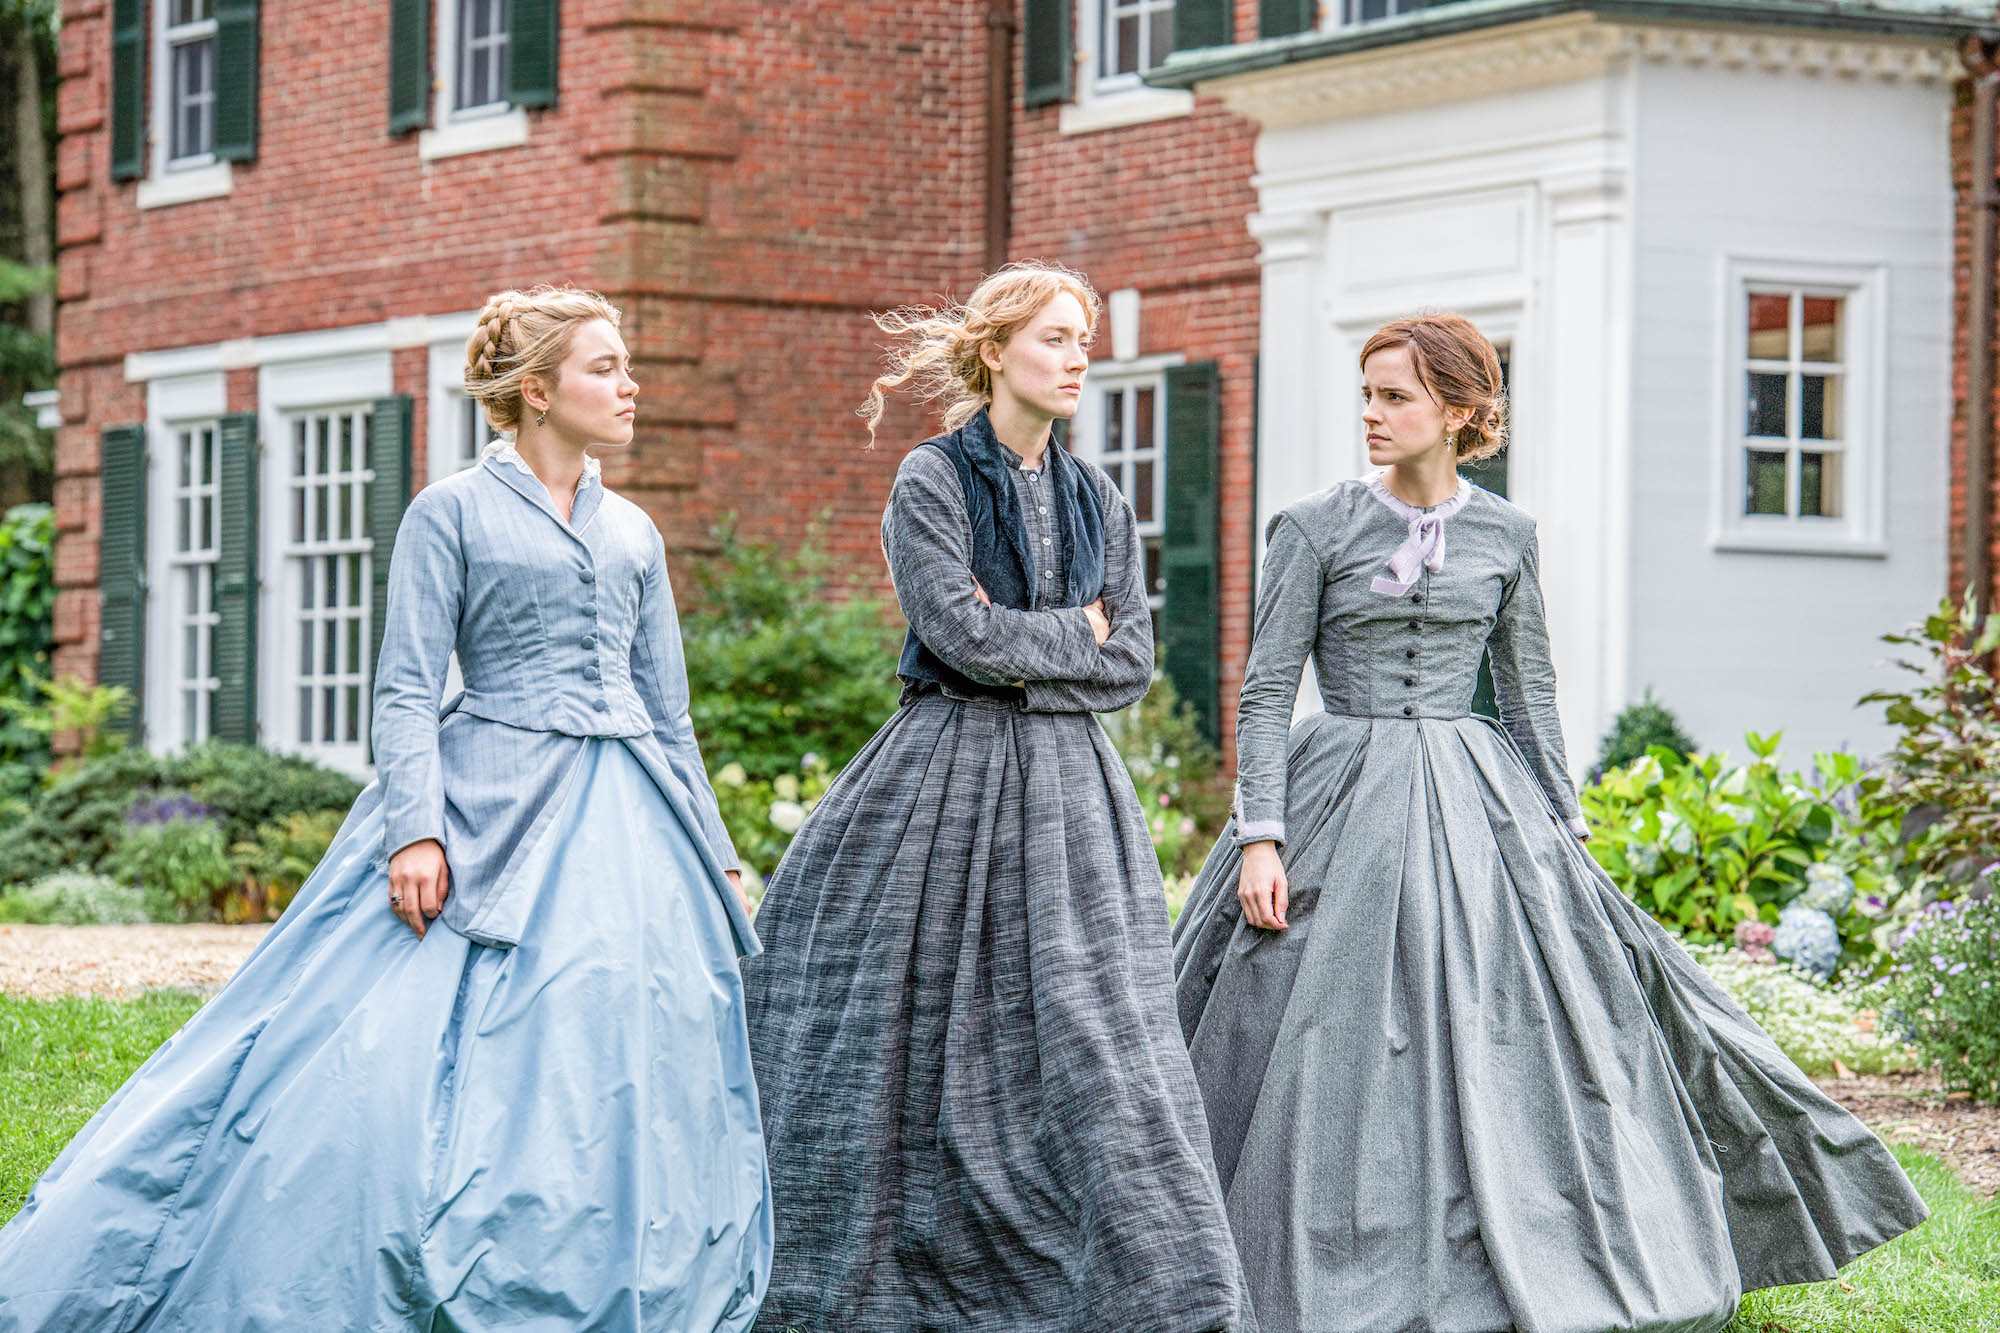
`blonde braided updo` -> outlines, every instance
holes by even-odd
[[[553,389],[577,328],[590,320],[602,319],[617,328],[622,313],[601,295],[566,285],[560,287],[543,284],[526,291],[510,290],[498,292],[486,301],[467,343],[464,382],[467,393],[480,403],[494,430],[511,433],[518,430],[527,411],[522,395],[523,381],[532,375]]]

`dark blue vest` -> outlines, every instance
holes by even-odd
[[[984,408],[958,430],[923,442],[918,448],[935,448],[951,460],[958,476],[971,528],[971,570],[994,604],[1021,610],[1034,610],[1033,571],[1028,530],[1013,480],[1014,463],[993,433]],[[1101,499],[1086,469],[1076,464],[1052,438],[1045,456],[1046,476],[1055,502],[1058,540],[1066,557],[1065,607],[1083,606],[1101,598],[1104,578],[1104,517]],[[897,671],[906,682],[938,684],[962,695],[1015,699],[1023,694],[1018,687],[985,685],[960,674],[932,652],[909,630]]]

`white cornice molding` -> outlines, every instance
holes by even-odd
[[[1604,76],[1639,60],[1780,74],[1945,84],[1959,76],[1956,54],[1949,42],[1895,37],[1813,35],[1675,25],[1637,25],[1608,22],[1588,13],[1576,13],[1295,63],[1199,85],[1231,108],[1269,128],[1313,123],[1498,94]]]
[[[217,343],[131,353],[125,357],[124,374],[127,382],[144,382],[180,375],[325,359],[360,353],[385,352],[466,339],[477,321],[477,310],[447,314],[397,317],[370,324],[243,338]]]

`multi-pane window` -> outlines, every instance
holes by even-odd
[[[214,150],[214,129],[216,24],[212,0],[167,0],[166,42],[168,75],[167,104],[169,124],[169,161],[176,164],[206,162]]]
[[[1798,519],[1839,519],[1844,517],[1845,455],[1848,435],[1845,405],[1848,365],[1846,295],[1807,288],[1773,288],[1759,285],[1744,293],[1747,328],[1743,374],[1743,515]]]
[[[309,411],[288,418],[285,449],[287,530],[284,551],[287,596],[292,618],[290,675],[296,743],[324,759],[359,760],[365,746],[369,681],[371,563],[369,411],[364,405]]]
[[[168,559],[168,588],[171,644],[173,721],[181,744],[198,744],[213,736],[217,680],[214,671],[215,603],[214,599],[218,518],[218,433],[214,422],[176,427],[171,432],[169,521],[172,543]]]
[[[488,436],[482,410],[478,402],[470,397],[454,395],[451,401],[455,416],[448,439],[453,452],[450,465],[450,471],[460,471],[479,462]],[[432,475],[440,475],[435,469]]]
[[[1355,24],[1420,10],[1430,7],[1434,0],[1342,0],[1342,21],[1346,24]]]
[[[1105,387],[1102,391],[1102,434],[1098,461],[1133,508],[1144,550],[1146,591],[1156,616],[1163,602],[1164,586],[1162,563],[1166,510],[1165,395],[1162,380],[1155,378]]]
[[[1139,74],[1162,63],[1173,50],[1174,0],[1101,0],[1102,30],[1099,42],[1098,78],[1105,79],[1136,78]]]
[[[453,111],[463,111],[503,106],[507,103],[507,64],[509,33],[509,0],[456,0],[456,42]]]

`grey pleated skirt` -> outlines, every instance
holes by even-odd
[[[1692,1333],[1723,1328],[1745,1289],[1826,1279],[1851,1258],[1923,1221],[1926,1209],[1882,1143],[1814,1086],[1671,938],[1615,888],[1555,816],[1504,732],[1480,719],[1377,719],[1315,714],[1293,728],[1287,786],[1289,931],[1268,933],[1244,925],[1236,892],[1241,859],[1228,830],[1203,869],[1175,933],[1178,1011],[1205,1098],[1219,1175],[1265,1333]]]
[[[829,788],[772,878],[757,921],[765,952],[742,968],[773,1184],[776,1237],[772,1284],[756,1328],[780,1333],[917,1333],[970,1330],[1028,1333],[1200,1333],[1254,1329],[1209,1149],[1199,1093],[1174,1014],[1169,928],[1157,863],[1128,773],[1090,714],[1037,714],[929,693],[900,710]]]

